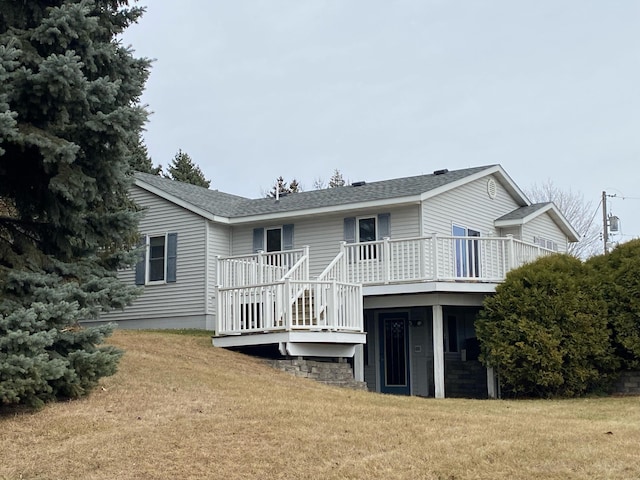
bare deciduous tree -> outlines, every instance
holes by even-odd
[[[594,216],[595,207],[592,201],[585,201],[583,194],[570,189],[564,190],[557,186],[550,178],[543,183],[533,185],[524,191],[531,201],[535,203],[542,202],[553,202],[560,211],[579,234],[581,238],[579,242],[569,244],[569,253],[579,258],[585,259],[600,253],[601,245],[601,234],[599,225]]]

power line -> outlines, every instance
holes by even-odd
[[[602,199],[601,199],[597,206],[591,219],[589,223],[585,232],[588,232],[592,225],[595,218],[602,204]],[[586,233],[582,236],[584,237],[586,234]]]
[[[609,194],[606,196],[613,198],[618,198],[624,200],[628,200],[626,199],[633,200],[640,200],[640,197],[635,197],[619,196],[616,194]]]

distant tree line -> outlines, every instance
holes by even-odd
[[[294,178],[287,184],[283,176],[279,176],[276,180],[274,186],[264,195],[268,198],[275,198],[277,191],[278,196],[301,192],[303,191],[302,187],[296,178]],[[314,190],[329,188],[334,188],[344,186],[346,183],[341,172],[337,169],[335,169],[327,184],[322,178],[317,178],[314,182]]]

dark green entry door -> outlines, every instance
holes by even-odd
[[[386,393],[410,395],[409,343],[408,332],[408,317],[407,313],[390,313],[380,315],[379,319],[380,329],[380,350],[381,354],[380,363],[381,392]]]

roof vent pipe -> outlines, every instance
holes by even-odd
[[[357,181],[359,182],[354,182],[351,184],[353,187],[357,187],[365,185],[367,183],[364,181]]]
[[[438,170],[435,170],[433,173],[433,175],[440,175],[448,173],[449,170],[447,169],[442,169]]]

